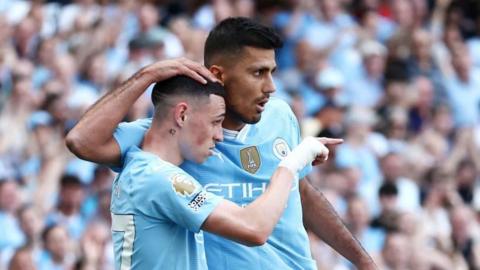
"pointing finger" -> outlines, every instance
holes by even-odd
[[[318,138],[320,142],[324,144],[325,145],[337,145],[343,143],[344,141],[343,139],[335,138],[331,138],[321,137],[323,138]]]

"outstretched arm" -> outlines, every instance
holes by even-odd
[[[223,200],[206,220],[202,227],[205,230],[231,239],[249,245],[261,245],[265,243],[281,216],[287,203],[292,186],[292,181],[294,177],[301,169],[315,160],[325,160],[328,156],[328,149],[316,138],[309,137],[305,139],[282,161],[272,177],[269,186],[265,192],[253,202],[244,208],[240,207],[229,201]],[[334,140],[333,143],[341,143],[343,140]]]
[[[300,182],[300,190],[303,212],[304,225],[326,243],[350,261],[360,270],[370,270],[377,269],[372,259],[362,247],[352,234],[346,227],[331,205],[321,192],[317,191],[306,178]]]
[[[157,62],[142,69],[135,74],[117,88],[108,93],[99,100],[91,107],[87,111],[76,125],[68,134],[66,138],[66,143],[71,152],[80,158],[98,163],[113,165],[117,165],[120,161],[120,149],[113,136],[115,129],[128,112],[130,108],[134,103],[144,92],[150,84],[170,78],[177,75],[186,75],[203,83],[207,83],[205,78],[216,81],[216,79],[205,67],[200,64],[184,58]]]

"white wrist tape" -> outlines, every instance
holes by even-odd
[[[307,137],[298,145],[280,162],[279,166],[285,167],[291,171],[295,175],[306,166],[314,161],[317,156],[321,156],[325,158],[325,161],[328,157],[329,151],[327,147],[324,145],[317,139],[313,137]]]

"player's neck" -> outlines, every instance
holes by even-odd
[[[222,124],[222,127],[225,129],[236,131],[240,131],[246,124],[243,122],[232,117],[228,117],[228,115],[227,115],[224,120]]]
[[[178,141],[178,135],[171,134],[168,129],[160,127],[156,127],[152,126],[147,132],[143,141],[142,150],[148,152],[152,153],[158,156],[163,160],[171,163],[175,165],[180,165],[183,161],[179,147]]]

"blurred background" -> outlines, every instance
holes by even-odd
[[[443,270],[480,269],[480,187],[479,182],[480,154],[480,0],[237,0],[143,1],[124,0],[32,1],[0,0],[0,269],[113,269],[113,251],[110,236],[110,194],[114,174],[107,168],[77,159],[65,147],[64,136],[90,105],[140,68],[157,60],[183,56],[202,62],[204,42],[209,31],[218,21],[231,16],[251,17],[277,29],[285,41],[284,47],[277,51],[276,95],[288,101],[298,118],[304,135],[342,137],[346,142],[335,149],[327,164],[316,168],[310,178],[314,185],[323,191],[349,228],[382,269]],[[351,269],[351,265],[311,234],[311,250],[320,270]],[[148,91],[130,110],[126,121],[151,116],[152,110]]]

